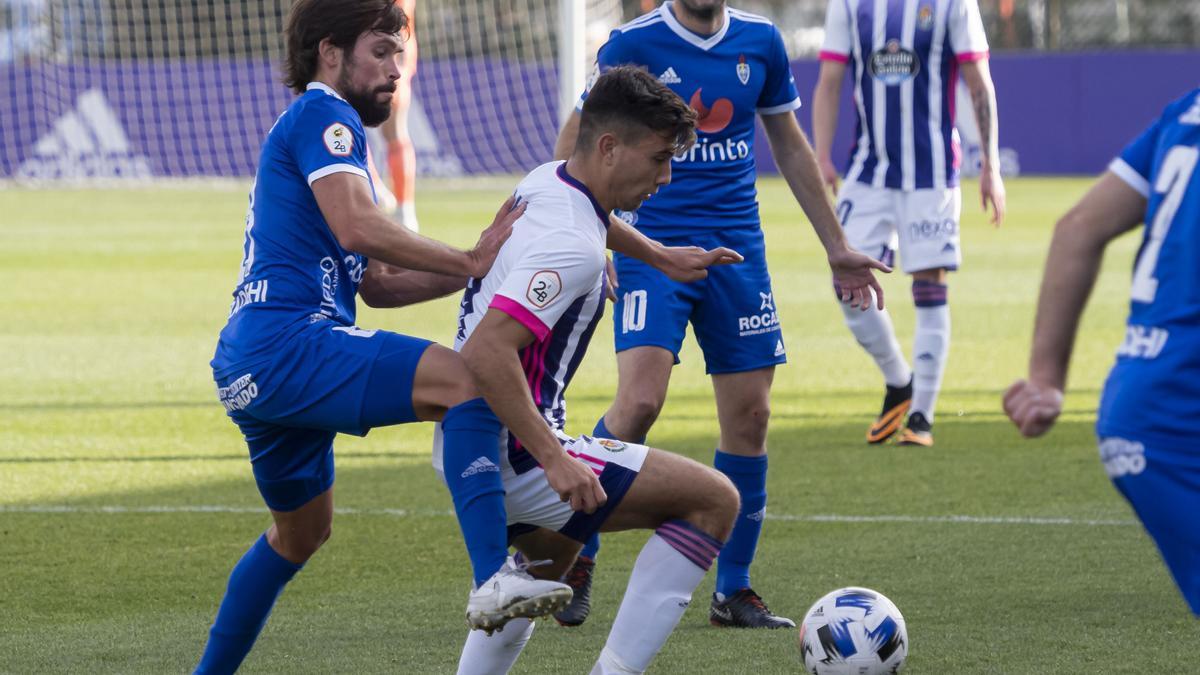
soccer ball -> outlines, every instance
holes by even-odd
[[[814,675],[873,675],[894,674],[901,670],[908,652],[908,638],[904,619],[897,607],[881,593],[864,588],[848,587],[833,591],[820,599],[808,611],[799,630],[799,643],[805,670]]]

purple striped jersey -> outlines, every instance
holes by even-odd
[[[481,279],[472,279],[461,300],[455,349],[460,351],[486,313],[492,309],[505,313],[529,329],[536,339],[519,353],[533,403],[554,430],[565,427],[566,389],[579,365],[603,311],[603,283],[608,218],[588,188],[567,173],[565,161],[547,163],[533,170],[516,188],[516,197],[528,207],[503,245],[489,273]],[[531,455],[510,434],[507,461],[518,474],[536,465]]]
[[[977,0],[830,0],[827,10],[824,41],[820,58],[850,64],[858,122],[846,179],[878,187],[907,190],[956,187],[961,154],[955,120],[955,92],[959,63],[987,58],[988,48]]]

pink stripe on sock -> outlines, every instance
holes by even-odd
[[[721,549],[720,543],[708,535],[696,529],[684,521],[670,521],[660,526],[656,532],[661,538],[696,565],[707,572]]]
[[[706,571],[710,569],[712,561],[716,556],[710,557],[701,552],[696,550],[680,539],[674,534],[664,532],[660,530],[655,533],[677,551],[698,567]]]

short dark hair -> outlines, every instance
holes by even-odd
[[[402,33],[408,28],[409,20],[396,0],[298,0],[290,10],[284,25],[285,57],[283,68],[283,83],[300,95],[317,74],[318,48],[321,41],[327,38],[337,47],[352,50],[361,34],[368,31],[390,34]]]
[[[577,148],[589,148],[603,132],[615,131],[625,139],[636,139],[646,130],[674,140],[676,153],[688,149],[696,140],[695,128],[696,114],[679,96],[644,69],[636,66],[624,65],[607,70],[594,83],[589,90],[582,109],[577,144]]]

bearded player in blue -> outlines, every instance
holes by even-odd
[[[709,621],[720,626],[779,628],[795,626],[791,620],[774,615],[751,588],[749,570],[761,531],[766,506],[767,436],[770,391],[775,367],[787,360],[766,260],[756,198],[753,148],[756,115],[762,119],[777,164],[824,246],[834,277],[844,288],[875,287],[880,308],[883,301],[871,270],[891,271],[884,265],[849,248],[823,186],[815,156],[793,113],[800,104],[780,32],[765,18],[726,7],[724,0],[675,0],[615,30],[596,57],[599,71],[623,64],[640,65],[682,97],[698,114],[696,144],[673,159],[673,181],[635,211],[615,214],[645,234],[668,245],[726,246],[746,257],[740,265],[712,270],[706,281],[688,284],[675,283],[650,267],[622,255],[615,256],[617,292],[614,320],[619,382],[615,401],[594,429],[594,436],[642,443],[662,408],[688,323],[692,325],[714,387],[721,435],[713,464],[738,487],[742,508],[732,534],[721,554]],[[590,586],[598,541],[591,541],[566,579],[576,593],[569,607],[555,616],[562,625],[579,625],[588,615]],[[561,131],[555,155],[564,160],[575,145],[579,122],[578,109]]]
[[[1004,409],[1023,435],[1034,438],[1050,430],[1062,409],[1067,370],[1080,316],[1095,281],[1106,245],[1141,222],[1146,224],[1134,266],[1126,334],[1103,391],[1096,426],[1100,456],[1110,479],[1132,506],[1156,544],[1193,614],[1200,616],[1200,493],[1200,328],[1200,88],[1168,105],[1159,119],[1127,146],[1082,200],[1059,221],[1052,240],[1041,287],[1028,378],[1014,383],[1004,395]]]
[[[498,468],[501,425],[478,394],[458,353],[424,340],[355,326],[355,295],[377,308],[403,306],[461,290],[469,277],[484,277],[523,209],[506,204],[472,251],[461,251],[413,233],[386,218],[377,207],[367,170],[365,129],[388,118],[407,18],[392,0],[300,0],[292,8],[286,24],[285,82],[300,95],[276,121],[263,146],[245,230],[244,256],[227,325],[222,331],[212,363],[219,398],[247,441],[256,482],[275,522],[236,564],[196,673],[233,673],[251,648],[281,590],[329,537],[333,513],[333,442],[338,432],[364,436],[371,428],[422,420],[442,420],[447,478],[474,569],[476,586],[468,598],[468,623],[488,629],[514,616],[541,616],[566,602],[571,592],[565,584],[536,580],[507,558],[503,488]],[[605,498],[593,472],[552,441],[549,448],[528,448],[539,458],[555,491],[574,507],[591,513]]]

